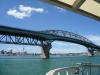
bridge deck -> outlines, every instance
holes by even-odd
[[[72,33],[70,32],[58,30],[54,30],[40,31],[33,31],[29,30],[21,29],[10,27],[4,26],[0,26],[0,35],[14,36],[18,36],[28,38],[29,38],[31,39],[27,41],[29,42],[28,43],[22,43],[25,41],[23,40],[24,41],[20,44],[24,44],[28,45],[33,44],[32,41],[30,43],[29,41],[32,40],[36,39],[35,40],[34,44],[38,45],[35,43],[38,41],[40,41],[40,44],[42,40],[42,44],[45,43],[43,44],[48,44],[49,42],[49,44],[56,40],[61,41],[63,41],[75,43],[82,45],[83,45],[91,50],[96,51],[100,51],[100,46],[97,45],[92,42],[86,38],[77,34]],[[0,42],[2,42],[9,43],[5,41],[4,40],[3,42],[1,37]],[[18,41],[14,41],[13,44],[18,44],[16,42]]]

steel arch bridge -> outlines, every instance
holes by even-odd
[[[61,41],[71,42],[74,43],[82,45],[86,47],[87,47],[88,51],[92,54],[90,55],[94,55],[94,51],[95,51],[99,52],[100,50],[100,46],[97,45],[93,43],[93,42],[82,36],[71,32],[59,30],[54,30],[38,31],[34,31],[21,29],[10,27],[4,26],[0,26],[0,43],[11,44],[27,45],[32,45],[41,46],[42,48],[42,52],[41,57],[44,58],[49,58],[49,52],[52,47],[51,43],[56,40]]]

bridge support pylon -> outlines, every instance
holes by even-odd
[[[41,54],[41,58],[44,59],[49,59],[51,57],[49,55],[51,54],[49,52],[51,48],[51,44],[49,45],[43,45],[42,47]]]
[[[94,56],[94,49],[92,48],[88,48],[89,53],[90,51],[91,56]]]

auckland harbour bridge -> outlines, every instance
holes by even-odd
[[[71,32],[59,30],[53,30],[37,31],[33,31],[29,30],[21,29],[10,27],[5,26],[1,25],[0,26],[0,43],[9,44],[14,44],[25,45],[40,46],[42,47],[41,56],[41,58],[49,58],[49,54],[50,50],[52,47],[51,43],[55,41],[62,41],[74,43],[82,45],[86,47],[92,56],[93,55],[94,55],[95,50],[96,52],[100,52],[100,46],[97,45],[93,43],[93,42],[82,36]]]

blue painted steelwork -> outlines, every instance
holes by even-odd
[[[43,47],[43,48],[48,47],[47,49],[50,50],[52,48],[51,43],[56,40],[61,41],[63,41],[75,43],[82,45],[88,48],[88,51],[93,55],[94,55],[94,51],[98,51],[99,53],[100,49],[100,46],[97,45],[93,43],[93,42],[82,36],[71,32],[59,30],[54,30],[38,31],[33,31],[21,29],[10,27],[4,26],[0,26],[0,43],[12,44],[16,44],[31,45],[37,45]]]

